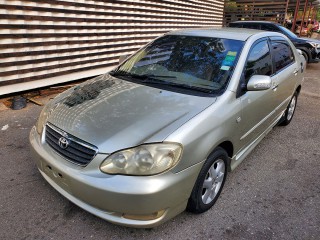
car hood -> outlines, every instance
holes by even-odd
[[[302,37],[293,39],[292,38],[292,42],[297,43],[303,43],[310,42],[314,42],[318,44],[320,44],[320,41],[317,39],[311,38],[307,38]]]
[[[312,38],[299,38],[302,39],[308,42],[316,42],[314,43],[320,44],[320,40]]]
[[[148,142],[161,142],[171,133],[187,121],[216,101],[216,97],[203,97],[190,95],[159,89],[114,78],[106,74],[68,90],[52,101],[49,111],[50,111],[49,122],[59,128],[72,135],[98,147],[100,153],[110,153],[122,149],[127,148]]]

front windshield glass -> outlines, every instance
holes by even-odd
[[[282,26],[279,26],[287,37],[295,39],[296,38],[298,37],[292,32],[286,28]]]
[[[113,76],[133,81],[137,81],[148,85],[152,85],[161,88],[169,88],[175,90],[187,90],[195,92],[203,92],[207,93],[220,94],[225,90],[242,49],[244,42],[236,40],[206,37],[173,35],[167,35],[153,41],[153,42],[137,52],[109,74]]]

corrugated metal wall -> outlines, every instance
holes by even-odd
[[[152,39],[168,31],[181,28],[217,26],[222,26],[224,1],[212,0],[89,0],[38,0],[30,1],[0,0],[0,95],[7,93],[20,91],[96,75],[106,72],[118,63],[119,56],[131,53]]]

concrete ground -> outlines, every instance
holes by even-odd
[[[230,173],[220,198],[212,209],[202,215],[196,215],[184,212],[170,221],[154,229],[134,229],[113,225],[86,212],[68,201],[50,186],[40,175],[29,153],[28,135],[31,128],[35,123],[42,107],[29,103],[26,109],[14,111],[1,108],[0,113],[0,221],[0,239],[260,239],[319,239],[320,233],[320,76],[320,64],[309,64],[308,69],[294,118],[290,125],[286,127],[276,127],[234,172]],[[39,101],[46,101],[45,97]]]

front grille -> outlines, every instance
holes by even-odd
[[[56,127],[51,124],[47,124],[45,134],[45,140],[50,147],[54,149],[57,153],[66,159],[78,165],[84,166],[88,164],[95,156],[98,151],[96,147],[81,140],[67,133]],[[61,144],[62,140],[65,140],[64,144]],[[68,142],[66,145],[66,141]]]

